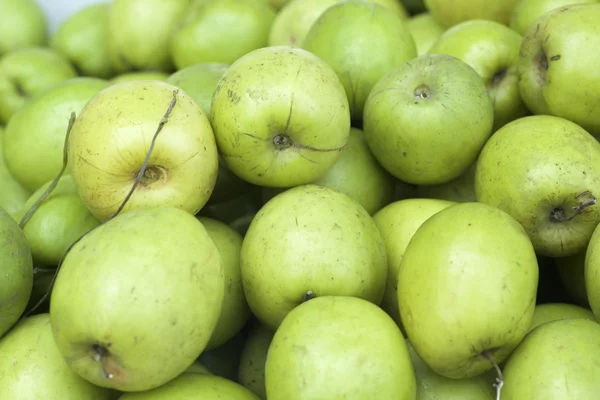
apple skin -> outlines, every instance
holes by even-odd
[[[260,324],[256,324],[250,329],[241,354],[240,359],[237,381],[255,394],[262,400],[266,400],[265,373],[266,362],[268,351],[275,332]]]
[[[63,81],[77,76],[77,72],[66,58],[52,49],[43,47],[28,47],[7,52],[0,60],[0,122],[7,123],[14,113],[20,109],[27,103],[28,99]]]
[[[363,119],[365,135],[371,151],[383,167],[395,177],[405,182],[415,184],[439,184],[448,182],[464,173],[477,157],[481,149],[491,134],[494,115],[493,106],[483,80],[472,67],[455,57],[439,54],[427,54],[409,61],[382,77],[373,88],[366,102]]]
[[[600,229],[596,227],[590,240],[585,254],[584,269],[584,274],[586,291],[590,307],[597,319],[600,319],[600,256]]]
[[[591,310],[586,308],[567,303],[545,303],[536,305],[534,311],[532,324],[530,328],[530,331],[543,324],[556,320],[582,318],[597,322],[595,316]]]
[[[303,42],[302,47],[326,61],[336,72],[345,89],[349,102],[352,119],[358,121],[362,120],[365,102],[372,88],[380,78],[395,68],[416,57],[416,49],[414,41],[403,20],[389,11],[389,9],[378,4],[364,1],[360,2],[351,1],[337,4],[329,8],[317,19],[308,32]]]
[[[56,177],[63,165],[65,138],[71,112],[74,112],[78,115],[88,101],[101,91],[109,86],[109,82],[97,78],[81,77],[68,79],[46,90],[33,98],[11,118],[6,128],[4,143],[6,164],[13,175],[26,189],[32,192]]]
[[[49,314],[44,313],[24,318],[13,330],[0,340],[0,349],[2,356],[0,360],[0,392],[5,399],[33,400],[44,399],[51,400],[109,400],[114,398],[110,390],[93,385],[80,377],[70,369],[55,345],[51,328]]]
[[[427,53],[432,46],[442,34],[444,30],[434,17],[428,12],[423,12],[413,16],[405,23],[414,40],[417,52],[417,57]]]
[[[50,299],[51,324],[56,345],[72,370],[95,385],[113,388],[122,391],[138,391],[149,390],[162,385],[184,372],[204,349],[217,323],[224,295],[224,273],[218,249],[202,224],[195,217],[180,209],[169,207],[156,207],[133,210],[120,215],[93,230],[74,246],[67,255],[58,274]]]
[[[335,72],[327,63],[315,55],[303,49],[283,46],[276,46],[255,50],[243,56],[230,66],[221,79],[213,96],[211,108],[211,121],[219,151],[229,170],[241,178],[255,185],[277,187],[289,187],[310,183],[324,174],[338,159],[348,140],[351,120],[348,101],[343,86]]]
[[[24,234],[16,221],[7,212],[0,208],[0,273],[2,277],[0,284],[0,338],[4,335],[7,330],[18,320],[24,311],[31,294],[33,283],[33,265],[30,247]]]
[[[287,314],[302,301],[308,290],[317,296],[332,295],[344,295],[360,297],[377,304],[381,302],[385,288],[387,272],[387,257],[384,241],[371,216],[356,202],[344,194],[321,186],[308,184],[292,188],[274,197],[261,208],[252,221],[243,241],[241,253],[241,269],[244,289],[248,303],[255,316],[270,329],[276,329]]]
[[[598,0],[518,0],[512,12],[509,23],[509,27],[522,35],[526,32],[527,28],[543,15],[557,8],[567,6],[574,4],[593,3],[598,3]]]
[[[428,52],[446,54],[459,58],[474,68],[481,77],[488,89],[494,108],[494,121],[493,132],[509,122],[526,115],[528,110],[520,96],[517,68],[522,37],[516,32],[504,25],[497,22],[486,20],[471,20],[456,25],[445,31]]]
[[[451,181],[440,185],[421,185],[417,187],[417,194],[413,197],[429,198],[446,200],[456,202],[476,202],[475,185],[475,174],[477,161],[475,161],[463,174]]]
[[[0,58],[9,51],[21,48],[33,46],[43,46],[46,41],[46,37],[47,23],[45,14],[35,0],[0,0],[0,33]]]
[[[415,375],[404,338],[393,320],[375,305],[363,299],[347,296],[318,296],[298,306],[288,314],[275,334],[269,348],[265,369],[266,396],[270,400],[370,399],[385,399],[414,400],[416,393]]]
[[[477,200],[499,208],[508,213],[523,225],[539,255],[551,257],[564,257],[583,251],[600,219],[600,207],[592,206],[585,208],[582,213],[569,220],[575,213],[574,208],[600,193],[600,143],[581,127],[565,119],[552,116],[527,116],[511,122],[496,132],[485,145],[480,155],[476,169],[475,186]]]
[[[578,305],[585,308],[590,308],[587,294],[585,278],[585,264],[587,245],[586,249],[576,254],[571,256],[555,258],[554,261],[557,271],[565,289],[573,302]]]
[[[472,202],[456,204],[438,212],[425,221],[413,235],[403,255],[398,274],[398,301],[401,319],[409,339],[420,357],[438,374],[448,378],[457,379],[474,377],[492,369],[492,364],[482,355],[487,351],[497,364],[504,361],[525,336],[531,324],[535,305],[539,273],[535,251],[524,229],[513,217],[497,208],[485,204]]]
[[[576,4],[556,9],[543,15],[532,24],[524,34],[518,66],[520,93],[527,107],[535,114],[553,115],[567,119],[579,125],[595,136],[600,136],[600,116],[597,111],[600,107],[600,71],[597,67],[600,63],[600,53],[596,51],[600,46],[600,3],[594,4]]]
[[[182,69],[200,63],[208,62],[230,64],[242,56],[256,49],[266,47],[270,28],[276,13],[265,1],[245,0],[209,0],[200,2],[198,6],[193,6],[179,28],[172,36],[170,40],[170,50],[173,61],[177,69]]]
[[[507,25],[511,14],[518,0],[495,0],[491,2],[488,0],[456,0],[452,1],[442,0],[423,0],[427,9],[440,23],[445,29],[468,20],[481,19],[490,20]]]
[[[109,57],[107,41],[108,33],[107,29],[111,4],[105,3],[86,5],[61,23],[50,39],[49,47],[66,56],[81,75],[106,79],[111,78],[114,74],[111,61]]]
[[[502,400],[556,399],[595,399],[600,389],[600,324],[586,319],[565,319],[547,323],[533,330],[514,351],[503,368],[504,382],[502,389]]]
[[[173,92],[177,90],[175,86],[159,81],[140,81],[126,82],[110,86],[99,93],[86,104],[74,124],[69,142],[69,161],[71,172],[82,200],[95,217],[103,222],[115,213],[130,190],[143,164],[148,148],[161,120],[173,98]],[[157,139],[146,170],[145,176],[125,207],[124,212],[138,207],[159,206],[174,206],[195,214],[205,205],[211,194],[217,177],[218,155],[214,137],[209,121],[195,101],[184,92],[179,92],[171,115]]]
[[[30,196],[30,192],[26,189],[16,180],[8,169],[4,159],[4,148],[3,144],[5,131],[4,127],[0,126],[0,182],[2,182],[2,190],[0,190],[0,208],[4,209],[9,214],[14,218],[16,218],[16,214],[20,211],[28,197]]]
[[[110,80],[111,84],[116,84],[133,81],[140,80],[150,80],[167,81],[169,74],[165,72],[159,71],[137,71],[133,72],[127,72],[121,73],[115,76]]]

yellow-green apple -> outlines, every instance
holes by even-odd
[[[564,319],[547,323],[533,330],[522,342],[511,355],[503,369],[504,380],[502,388],[502,400],[558,399],[595,399],[600,389],[600,324],[586,319]]]
[[[176,68],[181,69],[200,63],[208,62],[230,64],[245,54],[256,49],[267,46],[268,34],[276,13],[266,2],[253,0],[199,0],[192,8],[181,25],[170,38],[170,53]]]
[[[136,71],[134,72],[127,72],[121,73],[115,76],[110,80],[111,84],[115,84],[132,81],[141,80],[151,80],[166,81],[170,75],[168,73],[160,71]]]
[[[36,0],[0,0],[0,57],[12,50],[19,48],[34,46],[41,46],[45,45],[47,34],[47,22],[45,14]]]
[[[555,9],[543,15],[532,23],[524,34],[518,66],[520,93],[528,108],[535,114],[553,115],[567,119],[578,124],[595,136],[600,135],[600,115],[597,111],[600,107],[600,89],[598,85],[600,78],[600,52],[596,51],[600,46],[600,3],[593,4],[576,4]]]
[[[68,79],[46,90],[33,98],[11,118],[6,128],[4,141],[5,155],[5,161],[11,173],[28,191],[34,191],[57,176],[63,165],[65,139],[71,113],[79,113],[89,100],[110,85],[107,81],[98,78],[82,77]]]
[[[417,188],[417,197],[440,199],[458,202],[472,202],[476,201],[475,186],[475,173],[477,161],[475,161],[465,172],[458,177],[446,183],[437,185],[419,185]]]
[[[0,207],[0,274],[2,278],[0,282],[0,337],[14,325],[24,311],[30,297],[33,283],[33,263],[30,248],[24,233],[15,219]]]
[[[520,95],[517,68],[522,37],[517,33],[505,25],[490,20],[471,20],[456,25],[445,31],[430,49],[429,53],[449,54],[462,60],[475,69],[482,78],[487,87],[494,106],[494,131],[511,121],[526,115],[528,111]]]
[[[111,4],[107,3],[94,3],[83,7],[70,16],[58,26],[57,30],[53,33],[49,44],[51,48],[62,54],[68,59],[81,75],[107,79],[112,77],[114,73],[108,51],[108,23]]]
[[[509,123],[494,133],[481,152],[476,168],[475,187],[477,200],[499,208],[511,215],[525,228],[539,255],[553,257],[562,257],[572,255],[584,250],[600,220],[600,208],[595,205],[596,196],[600,196],[600,143],[580,126],[563,118],[545,115],[524,117]]]
[[[438,212],[456,203],[444,200],[415,198],[411,199],[400,200],[387,205],[375,214],[373,218],[383,238],[386,248],[388,263],[387,283],[381,307],[392,317],[399,327],[403,330],[398,307],[397,280],[400,264],[404,253],[411,239],[416,231],[425,221]]]
[[[51,400],[112,400],[114,396],[109,389],[96,386],[83,379],[70,369],[58,350],[54,341],[48,312],[28,317],[19,322],[12,331],[0,340],[0,392],[3,398],[9,399],[30,400],[46,399]]]
[[[567,303],[545,303],[536,305],[534,310],[533,319],[530,329],[530,331],[545,323],[562,319],[567,319],[582,318],[591,320],[596,322],[596,317],[590,309]]]
[[[83,201],[95,217],[104,222],[116,212],[127,195],[140,172],[158,127],[168,108],[176,101],[164,127],[157,137],[144,174],[138,186],[123,211],[150,206],[173,206],[195,214],[206,204],[215,184],[218,166],[218,154],[214,136],[208,119],[194,100],[184,92],[178,92],[176,87],[165,82],[148,80],[140,80],[121,83],[110,86],[99,93],[86,104],[74,123],[68,147],[70,170]]]
[[[111,4],[107,26],[107,47],[112,66],[118,73],[133,70],[154,70],[171,71],[173,67],[170,50],[170,38],[188,9],[190,0],[177,0],[173,1],[155,0],[113,0]]]
[[[364,208],[345,194],[321,186],[309,184],[292,188],[272,198],[261,208],[252,221],[242,243],[241,258],[241,270],[244,289],[248,303],[255,316],[270,329],[276,329],[286,315],[304,299],[309,291],[315,296],[336,295],[356,296],[379,305],[383,297],[387,273],[387,256],[384,241],[374,221]]]
[[[418,57],[393,70],[380,79],[373,88],[366,102],[363,118],[364,130],[371,151],[384,168],[397,178],[405,182],[415,184],[439,184],[448,182],[463,174],[475,160],[492,132],[494,109],[484,82],[475,70],[465,62],[455,57],[441,54],[427,54]]]
[[[338,159],[348,140],[351,120],[348,100],[343,86],[332,67],[319,57],[303,49],[284,46],[274,46],[255,50],[241,57],[228,68],[221,79],[214,93],[211,106],[211,121],[219,151],[229,170],[246,181],[260,186],[287,187],[310,183],[324,174]]]
[[[5,131],[4,127],[0,126],[0,204],[0,208],[4,209],[7,213],[16,218],[16,214],[20,211],[30,194],[30,192],[26,189],[17,181],[9,170],[4,159],[4,148],[3,144]]]
[[[418,354],[436,374],[455,379],[474,377],[493,369],[492,360],[497,364],[504,361],[527,333],[532,321],[538,283],[538,265],[534,248],[523,227],[511,216],[498,208],[482,203],[471,202],[456,204],[439,211],[424,222],[415,232],[406,249],[399,267],[398,282],[398,300],[401,319],[408,337]]]
[[[585,278],[585,262],[587,246],[586,249],[571,256],[555,258],[554,261],[559,277],[566,291],[574,303],[586,308],[590,307],[587,294]]]
[[[418,57],[419,56],[427,53],[431,47],[442,34],[444,30],[434,17],[428,12],[424,12],[410,17],[406,22],[406,26],[410,33],[415,43]]]
[[[585,254],[584,267],[584,277],[587,296],[590,307],[597,319],[600,319],[600,229],[596,227],[590,240]]]
[[[427,9],[440,23],[445,29],[468,20],[479,19],[492,20],[507,25],[509,21],[511,14],[518,0],[496,0],[492,1],[486,0],[457,0],[453,1],[441,0],[423,0]]]
[[[74,245],[66,257],[58,274],[50,299],[50,318],[55,341],[58,349],[72,370],[95,385],[113,388],[122,391],[140,391],[153,389],[166,383],[182,373],[193,363],[204,349],[217,323],[223,300],[225,283],[223,269],[218,249],[202,224],[193,215],[174,207],[148,207],[121,214],[93,230]]]
[[[365,102],[372,88],[382,76],[416,56],[416,49],[414,41],[404,21],[384,6],[366,1],[350,1],[337,4],[329,8],[317,19],[308,32],[301,46],[324,60],[334,69],[343,85],[348,98],[352,120],[361,121]]]
[[[598,0],[518,0],[511,14],[509,26],[511,28],[520,34],[523,35],[529,26],[535,22],[539,17],[557,8],[574,4],[591,3],[598,3]]]
[[[319,296],[300,305],[288,314],[275,334],[268,352],[265,369],[266,396],[270,400],[365,399],[385,399],[414,400],[416,393],[416,380],[406,343],[400,331],[392,319],[377,306],[363,299],[349,296]]]
[[[0,60],[0,122],[7,123],[14,113],[25,105],[31,97],[67,79],[74,77],[78,74],[65,56],[47,47],[28,47],[7,52]]]
[[[241,354],[240,359],[237,381],[255,394],[262,400],[266,400],[265,375],[265,368],[268,351],[275,332],[260,324],[256,324],[250,329]]]

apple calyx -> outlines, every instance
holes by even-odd
[[[428,85],[422,84],[415,89],[414,93],[415,97],[422,99],[427,99],[431,97],[432,95],[431,90]]]
[[[575,197],[578,203],[576,206],[572,207],[573,213],[567,216],[563,207],[557,207],[550,211],[550,220],[553,222],[567,222],[573,219],[578,215],[582,214],[586,208],[595,205],[597,201],[590,191],[586,191],[579,194]]]
[[[148,186],[160,180],[165,180],[167,176],[167,170],[163,167],[159,165],[149,165],[144,172],[141,178],[140,183],[141,186]],[[139,171],[135,173],[134,179],[138,175]]]
[[[108,371],[105,361],[110,355],[108,348],[111,344],[109,343],[105,346],[96,343],[92,345],[92,359],[96,362],[100,363],[105,377],[110,380],[114,377],[114,374]]]
[[[491,88],[495,88],[501,85],[502,81],[504,80],[508,73],[508,69],[506,68],[502,68],[494,73],[490,81],[489,86]]]
[[[493,358],[492,353],[495,349],[491,350],[486,350],[481,353],[480,352],[480,356],[486,359],[493,367],[496,373],[496,378],[495,382],[493,386],[496,390],[496,400],[500,400],[501,396],[501,390],[504,382],[503,380],[503,376],[502,372],[500,368]]]
[[[313,291],[312,290],[308,290],[304,296],[302,302],[303,303],[304,303],[316,297]]]

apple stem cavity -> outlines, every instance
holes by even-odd
[[[565,210],[561,207],[557,207],[552,210],[550,214],[550,220],[553,222],[567,222],[573,219],[578,215],[582,214],[586,208],[595,205],[597,201],[589,191],[586,191],[576,196],[576,198],[578,201],[578,205],[573,207],[573,212],[570,216],[565,214]]]
[[[108,372],[104,364],[104,360],[109,354],[109,352],[107,348],[98,344],[94,344],[92,347],[93,352],[92,355],[93,360],[97,362],[101,363],[103,372],[106,378],[111,380],[114,376],[113,374]]]
[[[313,291],[312,290],[308,290],[310,291],[307,291],[303,298],[302,303],[304,303],[316,297]]]
[[[426,85],[422,84],[417,87],[414,92],[415,97],[422,99],[429,99],[431,96],[431,92],[430,88]]]
[[[498,70],[492,77],[491,81],[490,82],[490,86],[494,88],[499,86],[505,78],[508,72],[509,71],[505,68]]]
[[[504,381],[503,380],[503,375],[501,370],[497,363],[494,360],[489,350],[484,351],[480,354],[484,358],[492,365],[495,370],[497,375],[495,382],[493,386],[496,390],[496,400],[501,400],[501,390],[503,386]]]

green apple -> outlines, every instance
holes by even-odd
[[[406,26],[414,40],[417,52],[417,56],[419,56],[427,53],[432,46],[442,34],[444,30],[434,17],[428,12],[423,12],[413,16],[406,21]]]
[[[265,375],[265,369],[267,356],[269,348],[274,336],[274,332],[261,324],[256,324],[249,332],[241,354],[240,359],[237,381],[255,394],[262,400],[266,400]]]
[[[0,60],[0,122],[7,123],[14,113],[23,107],[31,97],[67,79],[75,77],[77,73],[66,57],[47,47],[28,47],[7,52]]]
[[[374,221],[364,208],[345,194],[321,186],[309,184],[292,188],[274,197],[261,208],[252,221],[243,241],[241,253],[241,269],[244,289],[248,303],[255,316],[270,329],[276,329],[287,314],[303,300],[308,291],[317,296],[334,295],[356,296],[379,305],[383,297],[387,273],[387,257],[384,241]]]
[[[302,47],[304,39],[312,26],[317,20],[327,9],[336,4],[345,0],[290,0],[277,14],[270,29],[268,41],[269,46],[282,46],[284,45]],[[402,19],[408,19],[409,15],[399,0],[366,0],[384,6]]]
[[[121,73],[115,76],[110,80],[111,84],[115,84],[139,80],[150,80],[167,81],[169,76],[166,72],[158,71],[136,71],[134,72],[127,72]]]
[[[538,254],[551,257],[562,257],[572,255],[584,250],[595,228],[600,221],[600,208],[595,205],[595,196],[600,196],[600,143],[581,127],[565,119],[552,116],[528,116],[513,121],[494,133],[481,152],[476,168],[475,185],[477,201],[498,207],[512,216],[523,225],[535,247]]]
[[[518,0],[511,14],[509,26],[511,28],[520,34],[523,35],[527,29],[531,25],[541,16],[557,8],[567,6],[574,4],[591,3],[598,3],[598,0]]]
[[[0,0],[0,35],[0,57],[12,50],[19,48],[34,46],[42,46],[46,43],[47,27],[47,22],[45,14],[39,4],[34,0]]]
[[[408,337],[418,354],[437,374],[454,379],[474,377],[494,368],[490,359],[497,364],[505,360],[526,334],[532,322],[538,282],[538,264],[533,246],[525,231],[513,217],[497,208],[485,204],[472,202],[455,204],[438,212],[425,221],[415,232],[406,249],[399,267],[398,282],[398,300],[401,319]]]
[[[576,123],[595,136],[600,135],[600,116],[597,111],[600,107],[600,98],[599,91],[600,71],[597,67],[600,62],[600,54],[597,50],[600,46],[600,3],[593,4],[577,4],[559,8],[544,14],[531,25],[524,34],[518,66],[520,93],[527,107],[535,114],[548,114],[564,118]]]
[[[69,122],[69,118],[72,112],[79,114],[88,101],[110,84],[106,81],[97,78],[83,77],[77,77],[68,79],[50,88],[31,99],[27,104],[12,117],[6,128],[4,143],[6,164],[13,175],[27,190],[34,191],[49,181],[54,179],[63,167],[65,137]]]
[[[390,315],[403,331],[403,328],[398,307],[397,278],[403,255],[411,239],[416,231],[425,221],[438,212],[456,203],[444,200],[415,198],[396,201],[386,206],[376,213],[373,218],[382,236],[385,243],[388,261],[387,283],[381,307]]]
[[[113,398],[109,390],[93,385],[80,377],[72,371],[62,357],[54,342],[49,314],[45,313],[25,318],[19,322],[12,331],[0,340],[0,392],[5,399],[33,400],[43,399],[48,400],[109,400]]]
[[[180,69],[169,76],[166,81],[171,84],[180,88],[190,95],[199,105],[207,116],[210,115],[212,97],[219,81],[229,66],[229,64],[204,62],[193,65]]]
[[[151,142],[164,115],[173,100],[176,87],[165,82],[140,80],[115,84],[103,90],[88,102],[79,115],[73,126],[68,149],[71,172],[83,201],[95,217],[103,222],[115,213],[130,190],[143,164]],[[176,102],[166,124],[158,136],[146,170],[140,184],[123,210],[151,206],[174,206],[195,214],[204,206],[211,194],[217,177],[218,155],[214,136],[208,119],[194,100],[183,91],[175,95]]]
[[[325,296],[317,297],[302,304],[288,314],[275,334],[269,349],[265,369],[266,399],[273,400],[372,399],[414,400],[416,392],[415,376],[406,344],[400,331],[391,318],[375,305],[363,299],[347,296]]]
[[[496,376],[494,371],[490,371],[472,378],[453,379],[442,376],[434,372],[419,356],[411,344],[407,339],[407,344],[413,367],[415,372],[417,393],[415,400],[495,400],[493,384]]]
[[[93,230],[74,246],[67,255],[58,274],[50,299],[51,324],[57,347],[72,370],[95,385],[113,388],[122,391],[140,391],[153,389],[164,384],[184,372],[203,351],[217,323],[224,295],[224,274],[218,249],[202,224],[192,215],[180,209],[171,207],[148,207],[121,214]]]
[[[588,319],[592,321],[596,321],[596,317],[590,309],[567,303],[545,303],[536,305],[534,311],[532,324],[529,330],[532,330],[543,324],[553,321],[563,319],[568,319],[581,318]]]
[[[81,75],[108,79],[114,75],[111,61],[108,54],[108,23],[111,4],[106,3],[90,4],[81,8],[61,23],[51,37],[49,44],[51,48],[67,57]]]
[[[242,330],[225,343],[213,349],[205,349],[199,357],[198,360],[200,362],[209,370],[211,374],[232,380],[236,379],[242,350],[245,342],[246,336],[245,330]]]
[[[240,254],[243,237],[236,231],[225,223],[212,219],[204,217],[198,217],[217,247],[221,258],[224,271],[225,283],[225,294],[219,319],[206,348],[208,350],[215,348],[223,344],[235,336],[243,327],[250,317],[250,312],[244,293],[240,269]]]
[[[33,265],[31,253],[26,237],[16,221],[5,211],[0,207],[0,274],[2,278],[0,282],[0,337],[16,323],[25,309],[31,294],[33,282]]]
[[[170,52],[175,66],[179,69],[206,62],[230,64],[242,56],[256,49],[267,46],[268,36],[270,28],[276,13],[266,2],[253,0],[201,0],[197,6],[193,7],[193,12],[189,12],[181,27],[170,37]]]
[[[557,271],[565,289],[573,302],[583,307],[590,308],[587,294],[585,278],[585,262],[587,246],[586,249],[571,256],[555,258],[554,260]]]
[[[258,398],[250,391],[237,383],[218,376],[203,374],[190,374],[186,373],[179,376],[171,381],[160,387],[149,391],[124,393],[118,400],[169,400],[178,399],[182,400],[187,399],[218,400],[226,399],[229,400],[258,400]]]
[[[30,247],[35,266],[57,266],[67,249],[80,237],[101,224],[89,211],[78,195],[76,187],[71,175],[63,175],[49,196],[38,207],[23,228],[26,237]],[[52,182],[50,181],[41,187],[30,196],[18,216],[20,221],[44,193]]]
[[[600,390],[600,324],[584,319],[566,319],[547,323],[533,330],[514,351],[503,369],[504,383],[502,390],[502,400],[595,399]]]
[[[5,131],[4,127],[0,126],[0,180],[1,184],[0,197],[0,208],[4,209],[7,213],[16,218],[16,214],[20,211],[30,194],[30,192],[21,185],[13,176],[9,170],[4,159],[4,146],[3,146]]]
[[[171,71],[173,67],[170,50],[170,39],[189,7],[190,0],[165,1],[161,0],[113,0],[110,9],[107,27],[108,36],[107,41],[108,54],[114,69],[118,72],[146,70],[154,70]]]
[[[475,161],[462,175],[446,183],[437,185],[419,185],[417,188],[417,197],[440,199],[458,202],[472,202],[476,201],[475,186],[475,174],[477,161]]]
[[[371,151],[384,168],[397,178],[405,182],[419,185],[446,183],[462,175],[476,159],[481,149],[491,135],[494,115],[494,109],[484,81],[471,66],[455,57],[439,54],[428,54],[416,58],[391,71],[378,81],[372,90],[366,102],[363,119],[365,135]]]
[[[416,49],[414,41],[403,20],[389,11],[386,7],[368,1],[350,1],[337,4],[329,8],[317,19],[308,32],[301,47],[322,58],[334,69],[343,85],[349,101],[352,119],[356,121],[362,120],[365,102],[372,88],[382,76],[416,56]]]
[[[516,32],[504,25],[497,22],[486,20],[471,20],[456,25],[445,31],[430,49],[429,53],[449,54],[462,60],[474,68],[482,78],[487,87],[494,106],[494,131],[511,121],[526,115],[528,111],[520,95],[517,68],[522,37]]]
[[[343,86],[332,67],[315,55],[303,49],[283,46],[276,46],[255,50],[243,56],[230,66],[221,79],[213,96],[211,108],[212,125],[219,151],[229,170],[246,181],[260,186],[287,187],[310,183],[324,174],[338,159],[348,140],[351,121],[348,100]]]
[[[468,20],[481,19],[495,21],[507,25],[512,12],[518,0],[496,0],[492,1],[486,0],[457,0],[453,1],[441,0],[423,0],[427,9],[440,23],[445,29]]]
[[[600,229],[596,227],[590,240],[585,254],[584,269],[585,286],[589,304],[597,319],[600,319]]]

